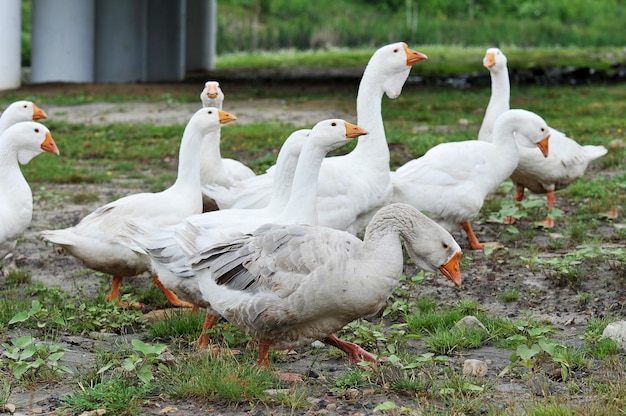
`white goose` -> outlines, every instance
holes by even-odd
[[[514,135],[523,136],[527,146],[538,146],[544,155],[548,156],[549,129],[544,120],[536,114],[523,110],[509,110],[500,116],[495,123],[492,142],[474,140],[439,144],[429,150],[421,157],[408,162],[391,174],[394,189],[392,202],[403,202],[415,206],[450,231],[456,230],[460,224],[467,235],[470,249],[484,249],[484,244],[479,242],[472,229],[470,222],[479,212],[487,195],[495,190],[515,169],[519,160],[519,152]]]
[[[458,262],[462,251],[448,232],[414,208],[405,204],[391,204],[378,211],[368,226],[363,241],[344,231],[319,226],[266,224],[253,232],[213,246],[190,246],[194,251],[190,257],[187,272],[196,274],[204,298],[216,311],[259,342],[258,366],[269,365],[268,348],[285,349],[297,348],[317,339],[347,352],[351,363],[376,358],[355,344],[339,340],[333,333],[355,319],[373,315],[383,306],[397,284],[403,269],[402,239],[410,256],[420,268],[431,271],[438,270],[458,286],[462,282]],[[197,233],[203,231],[187,227],[188,241],[199,241]],[[174,266],[175,272],[181,272],[180,268]]]
[[[368,131],[368,135],[360,138],[354,150],[346,155],[326,158],[321,166],[317,204],[320,225],[346,230],[354,234],[362,232],[375,210],[388,203],[391,196],[391,186],[389,176],[389,153],[381,111],[383,93],[392,98],[398,97],[413,64],[428,58],[424,55],[408,48],[404,41],[380,47],[370,58],[361,80],[357,97],[357,123]],[[228,189],[215,187],[205,187],[204,192],[215,200],[220,208],[248,208],[265,206],[269,200],[271,189],[266,183],[262,189],[253,186],[251,193],[247,192],[249,183],[255,184],[254,180],[246,180]]]
[[[31,121],[24,121],[12,125],[0,134],[0,202],[0,261],[11,253],[16,244],[16,239],[24,232],[31,222],[33,209],[32,192],[19,167],[19,163],[26,164],[41,152],[49,152],[58,155],[59,151],[56,144],[47,128],[39,123]]]
[[[236,119],[234,115],[212,107],[199,109],[191,118],[184,131],[179,152],[178,176],[174,184],[166,190],[156,193],[143,193],[130,195],[104,205],[85,217],[75,226],[64,229],[43,231],[41,235],[47,240],[64,248],[84,263],[86,267],[112,275],[112,284],[106,300],[113,300],[119,298],[119,285],[124,277],[131,277],[150,270],[148,257],[131,250],[121,243],[129,221],[145,221],[156,227],[162,227],[180,222],[185,217],[201,212],[202,206],[199,177],[200,161],[198,150],[207,134]],[[154,280],[164,293],[171,304],[182,305],[179,299],[159,282],[158,277],[154,275]]]
[[[219,316],[201,296],[198,286],[198,281],[192,276],[181,276],[173,273],[161,264],[180,262],[184,267],[189,246],[200,246],[205,247],[225,241],[233,235],[252,231],[264,223],[315,223],[317,219],[315,199],[320,166],[326,154],[354,138],[367,133],[364,129],[340,119],[330,119],[319,122],[310,131],[300,130],[293,133],[287,141],[279,155],[272,202],[265,208],[257,209],[234,209],[214,211],[188,217],[182,224],[162,229],[137,223],[130,229],[129,236],[135,241],[128,246],[140,252],[148,252],[152,258],[152,269],[158,274],[164,285],[192,303],[208,309],[207,316],[202,333],[197,342],[198,347],[207,347],[209,340],[203,333],[215,324]],[[184,231],[188,228],[198,231],[191,242],[187,240],[190,235]],[[294,168],[294,154],[299,146],[303,146]],[[183,241],[178,237],[183,233]]]
[[[22,121],[36,121],[47,118],[47,114],[33,102],[23,100],[14,102],[5,109],[0,117],[0,134],[6,130],[9,126]]]
[[[254,172],[244,164],[234,159],[226,158],[221,158],[220,142],[221,138],[220,129],[210,134],[210,137],[203,141],[201,153],[203,155],[201,167],[201,184],[209,184],[229,187],[238,182],[255,176]],[[204,107],[214,107],[222,109],[224,98],[225,97],[217,81],[207,81],[200,95],[201,101]],[[203,210],[204,212],[218,209],[217,204],[209,197],[203,195]]]
[[[550,128],[550,153],[548,157],[544,158],[539,150],[520,146],[520,159],[518,165],[511,178],[516,187],[515,200],[519,202],[523,199],[525,187],[537,194],[546,194],[548,205],[548,216],[542,223],[544,227],[550,228],[554,226],[554,220],[550,216],[550,212],[554,206],[555,191],[564,188],[577,179],[583,176],[590,162],[606,154],[608,150],[603,146],[586,145],[582,146],[556,129]],[[491,141],[494,123],[498,116],[509,109],[510,95],[510,84],[506,57],[499,48],[488,48],[483,61],[484,66],[489,69],[492,83],[491,97],[478,136],[479,140]]]

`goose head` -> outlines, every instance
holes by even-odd
[[[28,121],[23,121],[15,124],[11,126],[0,135],[0,142],[3,146],[7,146],[15,149],[18,161],[22,164],[26,164],[34,157],[43,152],[49,152],[58,155],[59,151],[57,146],[48,128],[38,122]]]
[[[328,151],[331,151],[343,145],[352,139],[369,133],[364,128],[341,119],[328,119],[319,122],[312,128],[309,134],[309,138],[316,141],[316,145]]]
[[[549,153],[549,147],[550,129],[544,119],[535,113],[526,110],[518,109],[513,109],[505,112],[498,117],[494,126],[494,137],[498,136],[507,131],[513,133],[518,145],[531,148],[537,146],[543,154],[546,158]]]
[[[492,72],[497,72],[507,67],[507,58],[501,50],[497,48],[489,48],[486,52],[485,56],[483,60],[483,65]]]
[[[209,132],[217,130],[220,126],[236,120],[236,117],[232,114],[214,107],[203,107],[192,116],[186,128],[196,129],[196,131]]]
[[[404,240],[407,253],[419,268],[432,272],[439,271],[457,286],[461,285],[461,277],[459,263],[462,252],[460,247],[450,233],[437,223],[429,218],[416,208],[411,205],[400,203],[394,203],[381,208],[377,213],[371,223],[375,223],[380,218],[391,223],[396,221],[400,234]]]
[[[23,121],[35,121],[47,118],[47,114],[33,102],[29,101],[21,100],[12,103],[6,108],[0,117],[0,126],[4,126],[5,128],[16,123]],[[0,127],[0,133],[2,132],[2,128]]]
[[[211,107],[222,108],[223,102],[225,97],[217,81],[207,81],[200,95],[200,97],[203,107]]]
[[[372,55],[365,71],[377,71],[383,89],[387,96],[393,99],[398,97],[413,65],[423,60],[428,59],[426,55],[411,49],[403,41],[382,46]]]

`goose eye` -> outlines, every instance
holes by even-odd
[[[442,243],[442,247],[445,249],[447,249],[449,247],[448,244],[444,243]]]
[[[27,108],[27,107],[26,103],[24,106],[23,104],[23,108]]]
[[[208,114],[212,114],[213,112],[214,111],[210,110],[209,109]]]
[[[545,132],[545,128],[541,128],[541,132]]]
[[[39,128],[35,128],[34,130],[37,134],[38,133],[40,132]]]
[[[397,53],[399,50],[399,48],[395,48],[394,51],[394,53]]]
[[[336,122],[332,122],[331,125],[331,126],[335,126],[338,124]]]

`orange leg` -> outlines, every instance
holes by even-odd
[[[554,227],[554,221],[550,216],[549,218],[550,211],[554,208],[555,192],[553,191],[548,191],[546,194],[547,199],[548,211],[548,217],[543,221],[541,221],[542,226],[545,228],[550,228]]]
[[[468,238],[468,245],[470,249],[475,250],[484,250],[484,244],[480,243],[473,231],[473,230],[469,221],[465,221],[467,222],[461,223],[461,225],[466,234]]]
[[[255,365],[258,368],[263,367],[268,368],[270,364],[269,357],[269,353],[270,347],[272,343],[270,340],[263,340],[259,342],[258,351],[258,359]],[[303,380],[301,375],[293,373],[276,373],[277,377],[284,381],[291,382],[302,382]]]
[[[194,306],[187,302],[180,300],[176,294],[172,291],[165,287],[162,283],[158,278],[158,276],[154,276],[153,279],[154,283],[159,287],[166,297],[168,303],[173,306],[184,307],[188,307],[192,308]]]
[[[259,342],[258,351],[258,359],[256,365],[258,367],[269,367],[270,363],[269,358],[269,351],[271,344],[271,340],[263,340]]]
[[[517,203],[521,202],[524,196],[525,187],[518,185],[516,185],[516,191],[514,199]],[[514,224],[517,220],[515,217],[509,216],[504,220],[504,224]]]
[[[119,298],[119,287],[123,278],[122,276],[112,276],[111,285],[109,293],[105,298],[106,301],[110,301],[115,300]]]
[[[334,334],[331,334],[323,340],[326,344],[331,345],[347,353],[348,354],[349,362],[350,364],[354,365],[362,361],[366,361],[376,363],[378,363],[376,356],[368,352],[360,347],[356,344],[349,342],[341,340]]]
[[[204,349],[208,348],[210,340],[208,334],[206,334],[206,331],[212,328],[218,320],[220,318],[208,313],[207,312],[205,321],[202,328],[202,331],[199,337],[196,341],[196,346],[200,349]]]

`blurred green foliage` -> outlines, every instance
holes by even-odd
[[[626,3],[622,0],[555,0],[549,1],[523,0],[319,0],[314,2],[299,0],[234,0],[227,2],[218,2],[218,54],[240,51],[271,50],[287,48],[306,49],[334,46],[347,47],[369,47],[400,40],[413,44],[494,45],[539,46],[614,46],[626,44],[626,32],[622,29],[626,18]]]

